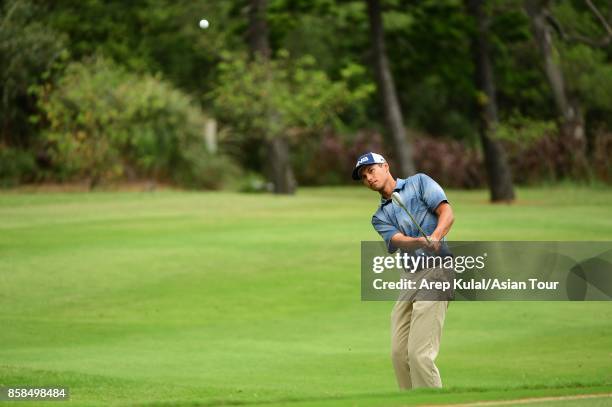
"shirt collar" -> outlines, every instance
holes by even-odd
[[[393,191],[395,192],[403,189],[405,182],[405,180],[403,179],[398,178],[397,180],[396,178],[396,186]],[[385,206],[387,204],[393,200],[391,199],[385,199],[385,198],[381,196],[381,206]]]

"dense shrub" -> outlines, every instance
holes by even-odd
[[[36,136],[36,123],[29,118],[35,111],[35,100],[28,91],[33,86],[53,77],[69,56],[65,46],[65,37],[53,30],[41,20],[45,13],[45,5],[41,2],[30,0],[8,0],[0,3],[0,141],[7,145],[30,149]]]
[[[384,142],[380,134],[373,131],[362,131],[352,136],[327,132],[322,137],[313,139],[300,145],[301,151],[295,158],[296,177],[301,184],[312,185],[351,184],[350,174],[358,156],[369,151],[381,152],[388,160],[393,174],[402,178],[411,174],[400,174],[396,172],[397,168],[393,150],[388,148],[389,144]],[[454,188],[484,188],[487,184],[487,176],[482,153],[479,149],[471,148],[456,140],[421,135],[413,142],[413,155],[417,171],[425,173],[436,179],[442,186]],[[515,132],[513,139],[507,132],[503,134],[500,140],[506,151],[515,183],[521,185],[529,185],[559,181],[560,177],[555,170],[568,164],[563,161],[568,159],[561,151],[562,147],[554,130],[554,124],[540,123],[529,131],[525,129],[519,134]],[[590,161],[594,179],[605,182],[612,182],[612,170],[609,159],[612,154],[612,134],[601,131],[594,138]],[[536,134],[535,127],[544,131]]]
[[[558,137],[555,133],[547,133],[529,143],[505,140],[504,145],[508,154],[513,173],[513,177],[516,183],[526,185],[560,181],[563,176],[557,172],[559,168],[566,168],[570,166],[570,158],[563,150],[564,146],[559,142]],[[607,183],[612,182],[612,168],[609,163],[612,155],[612,134],[602,132],[594,135],[592,146],[589,156],[589,163],[590,179]]]
[[[562,165],[561,161],[565,155],[562,152],[560,144],[553,135],[545,135],[530,143],[521,143],[516,141],[504,140],[503,144],[507,153],[509,161],[513,174],[513,180],[518,184],[535,184],[543,182],[553,182],[557,180],[557,176],[556,169]]]
[[[397,168],[394,151],[387,148],[380,133],[373,131],[362,131],[351,137],[328,132],[317,142],[313,142],[314,147],[301,144],[302,149],[307,153],[302,153],[296,160],[296,172],[298,179],[301,183],[311,185],[346,184],[351,182],[350,175],[355,162],[360,155],[368,151],[381,152],[390,163],[392,175],[404,178],[412,174],[400,174],[396,172]],[[413,143],[413,154],[417,171],[426,173],[434,178],[447,187],[464,188],[473,188],[485,186],[486,176],[483,171],[482,160],[477,152],[468,148],[458,141],[421,136]]]
[[[468,148],[462,143],[458,141],[423,137],[419,137],[415,142],[414,147],[414,159],[416,168],[418,172],[423,172],[429,175],[442,185],[454,188],[476,188],[486,186],[486,175],[483,164],[483,160],[478,151]]]
[[[6,147],[0,146],[0,187],[9,187],[17,185],[21,183],[34,180],[36,176],[36,165],[34,156],[28,151]]]
[[[181,163],[175,170],[172,175],[172,181],[187,188],[202,189],[210,189],[217,190],[222,188],[231,182],[234,184],[241,174],[241,170],[230,158],[225,155],[208,153],[202,146],[194,147],[183,152],[183,159]]]
[[[305,185],[336,185],[349,183],[352,167],[359,156],[367,151],[383,151],[383,140],[379,132],[363,130],[354,135],[337,134],[327,129],[320,137],[303,137],[303,141],[300,145],[299,153],[294,155],[293,160],[298,182]]]
[[[61,180],[88,178],[92,185],[109,180],[123,178],[127,176],[180,182],[193,187],[219,187],[223,180],[222,168],[225,162],[217,157],[207,156],[203,147],[202,134],[205,118],[201,111],[188,96],[155,76],[131,74],[111,62],[101,58],[95,58],[84,62],[73,63],[67,67],[65,74],[56,85],[47,85],[39,89],[40,106],[49,125],[44,137],[56,177]],[[210,174],[206,174],[206,170],[213,171],[214,182],[209,183]]]
[[[567,176],[563,171],[574,166],[572,154],[573,148],[578,148],[572,145],[573,140],[562,141],[559,137],[557,127],[554,121],[542,121],[515,114],[503,121],[499,128],[498,135],[502,142],[508,155],[515,182],[519,184],[536,184],[544,182],[556,182]],[[588,154],[589,158],[588,177],[594,180],[609,182],[610,178],[610,170],[609,159],[612,146],[611,135],[605,132],[604,128],[594,129],[589,132],[590,146]]]

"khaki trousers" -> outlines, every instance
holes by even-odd
[[[449,301],[400,301],[396,302],[391,315],[391,338],[392,360],[398,384],[401,389],[410,389],[420,387],[428,387],[441,388],[442,384],[439,371],[435,363],[439,350],[442,330]]]

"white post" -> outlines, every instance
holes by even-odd
[[[217,123],[215,119],[210,118],[206,120],[204,131],[204,137],[207,150],[211,153],[215,153],[217,150]]]

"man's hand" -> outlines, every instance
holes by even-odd
[[[432,252],[436,252],[436,253],[440,250],[441,244],[438,237],[434,235],[428,236],[429,241],[423,236],[414,238],[398,233],[393,236],[391,240],[392,244],[399,248],[403,248],[411,250],[422,249]]]
[[[420,246],[419,248],[425,249],[430,252],[434,252],[436,253],[440,251],[441,244],[438,238],[432,235],[426,238],[421,236],[421,237],[414,238],[414,242]]]
[[[441,247],[440,238],[434,235],[429,235],[431,236],[428,236],[430,243],[429,243],[427,248],[432,251],[436,253],[438,253]]]
[[[442,202],[436,209],[436,213],[438,216],[438,225],[432,234],[428,237],[430,241],[429,241],[423,236],[415,238],[410,237],[398,232],[391,239],[391,243],[397,247],[412,250],[421,248],[438,253],[441,247],[440,242],[450,229],[454,221],[454,216],[451,206],[446,202]]]
[[[429,242],[425,237],[421,236],[414,239],[419,243],[421,249],[422,248],[428,250],[432,250],[432,243],[434,242]]]

